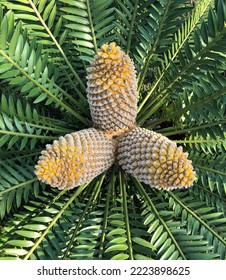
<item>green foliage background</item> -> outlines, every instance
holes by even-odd
[[[226,259],[226,132],[226,4],[225,0],[157,0],[89,0],[24,0],[6,1],[0,0],[0,212],[0,259],[193,259]],[[86,97],[86,69],[101,44],[115,41],[133,60],[137,70],[139,94],[139,109],[137,124],[163,134],[182,145],[192,160],[199,180],[188,190],[160,191],[152,188],[123,173],[117,166],[85,185],[70,191],[58,191],[40,183],[34,175],[34,166],[41,151],[49,143],[60,136],[92,125]]]

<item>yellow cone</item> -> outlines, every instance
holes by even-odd
[[[35,168],[36,168],[35,173],[39,180],[56,188],[61,189],[71,189],[77,186],[79,186],[88,182],[106,170],[112,165],[114,161],[115,147],[112,139],[106,137],[104,133],[93,128],[86,129],[73,133],[69,134],[54,141],[52,145],[47,145],[45,150],[43,151]]]
[[[142,128],[137,127],[118,139],[118,143],[117,160],[122,169],[131,174],[140,181],[150,185],[152,187],[168,190],[180,188],[186,188],[192,185],[196,177],[191,161],[187,158],[188,154],[183,152],[182,147],[177,147],[175,143],[158,133]]]
[[[133,62],[115,43],[106,44],[101,47],[87,71],[88,71],[87,82],[87,95],[94,127],[107,131],[113,135],[117,135],[124,131],[125,131],[134,126],[137,112],[137,90],[136,75]]]

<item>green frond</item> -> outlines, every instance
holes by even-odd
[[[141,183],[136,180],[134,180],[140,194],[144,200],[146,210],[142,213],[146,213],[145,219],[145,223],[150,225],[147,231],[150,235],[151,239],[150,242],[156,252],[156,259],[186,259],[184,254],[176,240],[172,231],[172,230],[166,222],[172,219],[172,214],[169,210],[164,212],[164,209],[160,214],[157,208],[160,204],[162,208],[164,204],[161,200],[158,206],[157,200],[154,204],[147,193],[143,187]],[[172,227],[176,226],[172,222]],[[148,217],[147,215],[148,212]]]
[[[13,34],[8,32],[8,36],[6,36],[5,41],[1,41],[0,52],[0,72],[1,74],[0,79],[3,79],[13,87],[19,87],[22,94],[27,94],[28,97],[33,98],[35,104],[45,100],[45,104],[50,105],[53,101],[56,107],[60,106],[84,123],[88,122],[73,110],[69,105],[62,101],[62,91],[59,90],[59,86],[55,86],[54,80],[57,79],[57,70],[55,73],[51,73],[53,69],[47,65],[46,58],[41,56],[41,45],[37,45],[34,39],[30,44],[27,38],[26,30],[22,32],[20,23],[18,24]],[[6,22],[2,27],[1,32],[4,32],[3,28],[9,24],[6,15],[3,19],[3,23]],[[11,38],[6,38],[11,35]],[[9,41],[9,46],[6,45]]]
[[[178,31],[174,33],[174,39],[170,47],[170,49],[166,50],[167,55],[165,55],[165,61],[161,61],[162,65],[161,73],[159,79],[158,78],[152,87],[152,88],[146,95],[139,107],[138,111],[139,110],[143,107],[147,100],[152,94],[155,89],[165,76],[166,72],[166,70],[170,67],[171,61],[173,61],[176,59],[179,52],[183,47],[186,41],[192,33],[200,19],[200,18],[205,12],[209,5],[211,1],[209,0],[205,0],[207,1],[199,1],[191,12],[187,15],[186,20],[182,23],[181,27]],[[141,88],[142,86],[142,82],[141,80],[140,87]],[[144,76],[143,74],[143,78],[144,80]]]
[[[169,95],[175,95],[174,92],[178,92],[176,98],[180,97],[180,92],[183,93],[183,89],[186,85],[186,88],[191,94],[193,85],[200,83],[200,85],[211,83],[214,81],[215,90],[220,91],[219,87],[217,88],[219,78],[220,80],[222,76],[221,74],[225,66],[225,61],[224,48],[219,49],[219,44],[221,44],[222,40],[225,40],[226,32],[224,25],[220,24],[217,13],[210,7],[208,17],[208,21],[206,22],[201,19],[201,27],[196,27],[193,36],[194,43],[189,43],[190,37],[185,42],[182,49],[178,52],[177,61],[171,61],[165,53],[165,64],[170,64],[167,70],[163,68],[163,71],[156,83],[146,97],[142,103],[143,108],[142,113],[139,114],[138,119],[138,123],[142,123],[146,120],[162,106],[166,102]],[[163,84],[157,90],[153,98],[148,99],[155,89],[161,79]],[[209,75],[206,75],[206,69],[208,68]],[[218,67],[216,67],[216,62],[218,63]],[[203,88],[206,92],[206,87]]]
[[[48,49],[48,53],[51,57],[51,60],[64,61],[66,65],[66,71],[68,71],[68,76],[71,71],[73,76],[81,87],[84,92],[85,90],[85,86],[83,82],[75,71],[67,56],[61,46],[65,42],[67,35],[67,31],[63,29],[63,18],[60,12],[60,8],[55,0],[47,1],[34,1],[30,0],[26,2],[21,0],[17,0],[18,4],[15,5],[9,1],[5,1],[1,4],[14,11],[16,20],[21,22],[24,29],[29,30],[28,35],[31,39],[35,38],[38,42]],[[79,90],[76,92],[80,94]]]
[[[159,54],[163,54],[174,41],[172,34],[175,34],[182,23],[192,7],[190,1],[178,1],[170,0],[168,1],[161,1],[157,2],[147,1],[151,3],[149,5],[145,4],[144,9],[139,11],[140,15],[138,19],[137,29],[135,34],[138,38],[140,42],[136,49],[137,53],[136,57],[142,60],[141,68],[140,73],[138,77],[138,90],[140,91],[147,73],[148,69],[155,67],[160,63],[160,59],[156,56]]]
[[[222,140],[219,136],[217,139],[211,139],[210,135],[206,138],[201,137],[203,136],[196,135],[195,136],[191,136],[188,138],[183,139],[185,140],[175,140],[176,143],[185,145],[191,149],[195,150],[202,151],[206,154],[211,153],[216,153],[218,150],[225,151],[226,140],[225,137]]]
[[[100,235],[102,221],[103,209],[96,204],[96,200],[102,186],[105,175],[102,175],[99,180],[97,180],[94,186],[94,181],[91,183],[88,190],[89,198],[88,200],[84,199],[79,202],[76,210],[79,214],[76,220],[76,226],[71,227],[69,231],[68,242],[64,251],[62,258],[65,259],[92,259],[96,256],[98,251],[96,248],[98,244],[98,240]]]
[[[195,169],[199,179],[197,183],[203,187],[208,187],[213,193],[216,189],[218,193],[221,197],[225,192],[226,194],[226,185],[225,181],[226,171],[226,164],[225,157],[224,153],[219,153],[218,151],[217,155],[214,153],[211,154],[209,153],[204,154],[199,152],[193,152],[191,155],[192,161],[193,159]]]
[[[29,145],[31,151],[38,145],[42,143],[46,143],[47,141],[56,139],[58,134],[58,138],[62,133],[68,133],[73,131],[69,129],[66,129],[62,126],[57,125],[49,120],[45,118],[45,114],[42,114],[40,109],[37,105],[33,106],[29,103],[18,97],[11,95],[6,94],[2,94],[0,102],[1,113],[0,114],[0,146],[3,150],[3,148],[11,149],[13,147],[17,144],[20,151]]]
[[[38,199],[30,200],[30,204],[24,207],[30,213],[26,215],[23,210],[20,214],[15,214],[15,218],[20,226],[19,230],[14,229],[13,223],[3,230],[7,244],[7,248],[0,249],[0,255],[5,256],[13,256],[16,258],[29,259],[27,258],[36,259],[45,259],[46,249],[50,258],[56,258],[57,256],[55,252],[59,253],[64,245],[57,234],[58,222],[62,215],[67,216],[70,212],[70,208],[75,203],[73,202],[78,195],[86,186],[85,185],[76,190],[71,197],[65,196],[63,201],[58,201],[66,191],[62,191],[56,198],[56,193],[44,192]],[[18,238],[16,242],[12,242],[12,237]],[[50,234],[49,231],[52,228],[54,228]],[[24,247],[27,249],[20,249],[20,247]],[[22,242],[25,240],[30,242]]]
[[[112,41],[115,41],[115,35],[113,31],[114,31],[116,24],[115,7],[111,4],[115,1],[111,0],[102,1],[98,0],[100,1],[88,1],[90,4],[90,17],[92,17],[93,27],[93,38],[95,35],[96,41],[95,45],[96,44],[95,50],[96,52],[96,48],[102,46],[102,44]]]
[[[23,203],[28,201],[30,195],[32,194],[37,198],[41,186],[44,187],[37,180],[34,175],[34,170],[32,166],[35,162],[32,158],[26,159],[17,159],[16,161],[8,160],[0,161],[0,200],[1,220],[7,214],[9,214],[12,208],[15,210]]]
[[[62,17],[66,20],[65,24],[69,31],[67,36],[70,38],[72,43],[80,58],[86,60],[90,61],[91,58],[94,54],[97,49],[96,42],[96,38],[94,32],[93,23],[92,18],[90,12],[90,5],[89,1],[69,1],[61,0],[62,5],[59,9],[63,12]]]
[[[214,207],[218,211],[224,213],[224,218],[226,215],[226,210],[225,197],[221,194],[222,195],[217,194],[215,190],[217,188],[214,188],[214,191],[212,191],[204,186],[203,187],[203,182],[202,185],[196,184],[196,188],[191,190],[192,193],[195,197],[204,201],[207,206]],[[219,191],[222,193],[222,190],[220,185],[217,186],[220,186]],[[201,179],[202,181],[202,176]],[[204,175],[205,177],[205,174]]]
[[[199,201],[201,200],[196,200],[190,196],[188,201],[188,197],[185,198],[183,193],[177,195],[170,192],[169,195],[172,199],[171,200],[171,204],[174,209],[178,208],[178,214],[182,211],[183,216],[182,217],[188,221],[188,230],[193,234],[200,233],[208,242],[210,246],[209,249],[210,250],[205,257],[205,259],[210,258],[210,259],[215,258],[219,256],[224,259],[225,257],[225,250],[226,246],[225,235],[225,227],[226,219],[222,212],[211,211],[214,209],[208,208],[209,209],[204,208],[205,202]],[[200,257],[201,251],[197,252],[193,250],[189,254],[189,259],[199,259]]]

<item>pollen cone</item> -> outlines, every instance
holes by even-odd
[[[62,189],[66,188],[70,189],[88,182],[109,168],[113,164],[114,160],[115,147],[112,139],[106,137],[104,133],[93,128],[86,129],[73,133],[69,134],[54,141],[52,145],[48,144],[40,157],[36,167],[35,174],[37,175],[38,179],[45,183],[50,185],[55,188]]]
[[[117,135],[129,129],[134,126],[137,112],[137,90],[136,75],[133,62],[115,43],[104,44],[98,52],[93,61],[88,69],[87,84],[87,95],[94,127],[107,131],[113,135]]]
[[[195,178],[195,173],[191,161],[187,159],[188,154],[183,152],[181,147],[177,147],[175,143],[160,134],[148,130],[143,128],[135,128],[128,133],[121,137],[119,136],[117,157],[119,164],[125,171],[131,174],[140,181],[150,185],[155,188],[168,190],[180,188],[186,188],[192,185]]]

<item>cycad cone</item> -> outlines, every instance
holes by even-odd
[[[133,63],[129,57],[114,43],[110,43],[109,45],[106,44],[101,47],[87,71],[88,71],[87,81],[87,95],[94,127],[104,130],[113,135],[118,135],[134,126],[137,113],[137,89],[136,76]]]
[[[114,163],[115,147],[112,139],[105,136],[104,132],[98,131],[93,128],[86,129],[70,134],[68,134],[64,137],[60,137],[59,140],[55,140],[52,145],[47,145],[45,151],[43,151],[36,166],[35,174],[37,175],[38,179],[56,188],[63,189],[70,189],[88,182],[109,168]]]
[[[155,188],[169,190],[179,188],[185,188],[191,186],[195,178],[195,173],[192,166],[191,161],[187,159],[188,154],[183,152],[181,147],[177,147],[175,143],[162,135],[146,129],[137,127],[123,136],[119,138],[117,159],[120,166],[127,172],[131,174],[140,181],[150,185]]]

